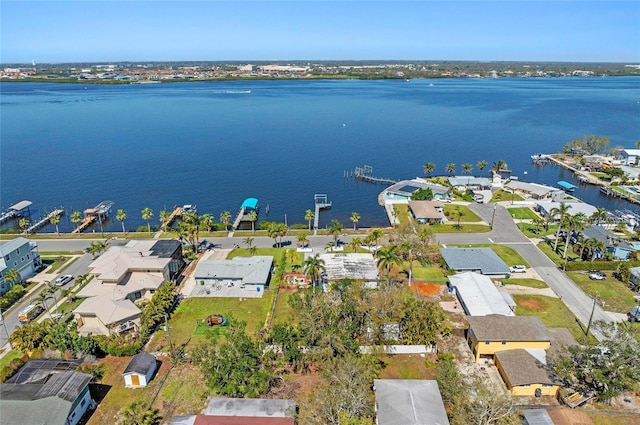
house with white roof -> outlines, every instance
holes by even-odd
[[[490,278],[481,274],[472,272],[467,272],[449,276],[449,283],[451,287],[455,289],[456,294],[466,314],[470,316],[484,316],[494,314],[505,316],[514,316],[515,303],[508,293],[498,291],[496,286]]]
[[[231,296],[246,297],[262,297],[265,287],[269,285],[274,256],[252,256],[250,257],[235,257],[229,260],[204,260],[199,262],[194,272],[196,284],[191,296],[210,296],[227,297]]]
[[[619,155],[619,159],[626,165],[637,165],[640,158],[640,149],[623,149]]]
[[[111,335],[135,331],[139,328],[141,310],[135,303],[150,300],[155,292],[164,282],[176,279],[184,265],[182,254],[182,245],[176,240],[132,240],[124,246],[113,246],[89,265],[89,274],[94,278],[76,295],[87,299],[73,311],[78,325],[78,331],[83,335],[92,334]]]
[[[448,425],[449,423],[438,385],[435,380],[387,379],[374,379],[376,421],[377,425]]]
[[[555,208],[559,208],[561,203],[566,204],[569,208],[567,213],[572,216],[577,214],[582,213],[589,217],[598,209],[594,206],[583,202],[573,201],[564,201],[560,202],[552,201],[540,201],[536,203],[536,208],[541,215],[549,214],[551,210]]]

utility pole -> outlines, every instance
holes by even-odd
[[[0,312],[0,322],[1,320],[7,335],[7,339],[11,350],[13,349],[10,339],[10,335],[7,328],[6,323],[2,314],[1,309]]]
[[[596,293],[596,295],[593,300],[592,310],[590,316],[588,323],[588,324],[585,335],[589,336],[588,335],[592,322],[593,317],[595,310],[596,305],[599,294],[600,293]]]
[[[168,325],[167,318],[167,314],[164,314],[165,326],[165,330],[166,330],[168,334],[170,347],[172,358],[175,362],[176,358],[176,356],[174,347],[172,341],[171,335],[170,333],[170,329]]]
[[[497,206],[498,205],[494,204],[493,214],[492,215],[491,225],[490,227],[492,231],[493,229],[493,228],[495,217]]]

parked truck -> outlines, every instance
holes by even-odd
[[[629,313],[627,313],[628,320],[631,322],[640,322],[640,306],[634,306]]]

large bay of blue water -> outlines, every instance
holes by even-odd
[[[425,162],[435,162],[436,173],[445,174],[445,165],[454,162],[460,175],[462,163],[475,163],[505,160],[518,178],[553,185],[561,179],[577,183],[571,173],[554,166],[536,167],[530,161],[531,154],[558,152],[566,142],[587,133],[610,137],[612,146],[634,147],[640,136],[640,77],[597,78],[514,79],[460,79],[369,81],[251,81],[108,85],[28,83],[0,83],[1,130],[0,161],[0,205],[3,209],[23,199],[31,200],[33,216],[60,206],[68,212],[92,207],[103,200],[114,200],[114,208],[127,210],[127,229],[143,225],[139,211],[148,206],[156,213],[152,223],[158,223],[158,211],[182,204],[197,204],[199,213],[211,213],[217,218],[224,209],[236,214],[245,197],[259,198],[262,219],[304,224],[305,209],[313,208],[314,193],[326,193],[334,208],[321,214],[320,227],[337,218],[348,228],[352,211],[361,214],[360,226],[389,225],[383,210],[376,201],[382,188],[343,177],[356,166],[371,165],[376,176],[398,179],[422,176]],[[613,201],[601,196],[596,188],[580,187],[575,194],[588,202],[613,209],[630,207],[623,201]],[[105,230],[120,230],[120,223],[113,218],[105,224]],[[73,226],[66,215],[59,227],[68,232]]]

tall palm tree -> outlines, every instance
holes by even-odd
[[[305,213],[305,220],[308,221],[308,227],[309,233],[311,230],[311,223],[314,219],[315,217],[315,213],[311,209],[307,209]]]
[[[161,417],[159,414],[158,410],[148,406],[143,401],[136,401],[120,409],[118,413],[118,418],[117,425],[156,425],[160,423]]]
[[[598,225],[606,221],[608,215],[606,209],[602,207],[598,207],[589,218],[589,221],[593,224]]]
[[[116,213],[116,219],[121,222],[122,228],[123,233],[126,233],[125,226],[124,222],[127,217],[127,214],[125,210],[123,209],[118,209]]]
[[[47,282],[47,286],[40,292],[36,298],[36,301],[42,304],[44,307],[50,319],[53,320],[48,304],[46,303],[46,299],[53,298],[53,294],[55,293],[55,289],[50,286],[49,287]]]
[[[425,166],[423,168],[424,172],[430,176],[431,174],[435,169],[435,165],[433,162],[429,162],[423,165]]]
[[[256,211],[254,210],[252,210],[248,215],[247,217],[250,222],[251,222],[252,226],[252,232],[256,233],[255,232],[255,224],[258,218],[258,215]]]
[[[480,172],[480,174],[487,165],[488,165],[487,161],[483,160],[480,160],[476,165]]]
[[[292,266],[298,259],[298,254],[296,250],[297,249],[290,248],[292,249],[287,249],[285,252],[285,257],[288,263],[289,262]]]
[[[590,261],[593,262],[595,258],[597,252],[599,252],[603,254],[606,247],[604,242],[598,239],[592,237],[593,241],[590,247]]]
[[[445,168],[447,172],[448,173],[452,175],[454,174],[455,170],[455,164],[453,163],[448,163]]]
[[[302,247],[306,246],[309,242],[308,235],[307,233],[302,233],[297,236],[297,245],[301,247]]]
[[[70,221],[75,224],[76,230],[78,227],[78,222],[79,224],[82,220],[82,213],[79,211],[73,211],[70,216]]]
[[[154,215],[152,209],[148,208],[150,207],[146,207],[141,211],[141,215],[142,219],[146,221],[148,225],[148,231],[149,235],[151,233],[150,226],[150,220],[153,216]]]
[[[56,214],[52,216],[51,215],[49,222],[54,225],[56,229],[56,234],[59,235],[59,228],[58,226],[61,220],[61,218],[60,214]]]
[[[549,216],[554,220],[558,220],[559,224],[558,223],[558,228],[556,232],[555,237],[554,251],[557,252],[557,248],[559,240],[559,236],[563,226],[565,225],[568,216],[568,212],[571,206],[563,202],[561,202],[558,208],[552,208],[549,212]]]
[[[159,212],[159,219],[162,231],[166,231],[166,229],[167,223],[171,215],[171,212],[165,209],[164,209]]]
[[[252,237],[247,237],[243,239],[243,243],[248,246],[247,247],[249,250],[253,246],[254,238]]]
[[[350,219],[353,223],[354,227],[354,231],[358,230],[357,229],[357,224],[359,221],[361,217],[359,213],[355,212],[352,212]]]
[[[380,245],[380,242],[383,236],[384,236],[384,232],[379,228],[374,228],[376,229],[372,229],[369,233],[373,239],[375,241],[376,245]]]
[[[212,214],[207,213],[200,216],[200,222],[202,227],[208,232],[210,232],[214,222],[214,219]]]
[[[228,226],[230,222],[230,220],[232,216],[230,212],[226,210],[220,214],[220,220],[225,226],[225,230],[228,231]]]
[[[183,222],[187,225],[187,232],[192,235],[195,241],[196,247],[200,243],[199,239],[199,235],[201,224],[201,220],[197,213],[193,211],[189,211],[184,213],[182,217]]]
[[[587,216],[583,213],[578,213],[573,216],[570,216],[570,219],[568,219],[567,238],[563,255],[564,259],[564,264],[563,269],[565,269],[567,264],[568,256],[568,249],[571,242],[572,235],[574,232],[577,233],[584,229]]]
[[[338,238],[343,229],[343,226],[341,222],[335,219],[334,218],[331,222],[330,226],[328,228],[328,232],[333,236],[333,240],[335,246],[337,243]]]
[[[304,262],[304,266],[303,270],[305,275],[309,277],[314,284],[315,285],[320,279],[322,273],[326,272],[325,261],[320,258],[319,254],[315,254],[314,256],[310,256],[306,258]]]
[[[353,238],[352,238],[349,244],[349,247],[352,249],[353,253],[357,253],[358,248],[362,245],[363,242],[362,239],[358,238],[359,237],[355,237]]]
[[[473,165],[469,163],[466,163],[462,164],[463,173],[467,174],[471,174],[473,167]]]
[[[453,217],[457,220],[456,228],[460,229],[461,227],[462,229],[461,220],[464,215],[461,210],[459,206],[456,206],[453,213]]]
[[[497,174],[501,171],[507,169],[507,165],[505,161],[503,160],[499,160],[495,162],[494,162],[492,167],[492,171]]]
[[[384,271],[387,276],[389,275],[394,265],[401,265],[401,259],[396,245],[388,245],[390,246],[379,248],[381,249],[376,250],[375,256],[378,269]]]

